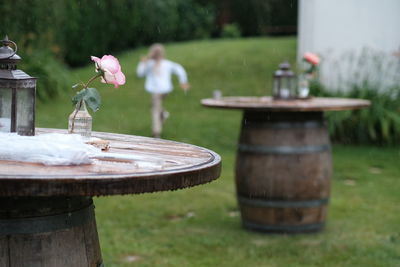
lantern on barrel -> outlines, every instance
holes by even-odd
[[[17,45],[6,36],[3,40],[0,41],[0,126],[0,132],[15,132],[21,135],[35,135],[35,108],[36,86],[36,78],[34,78],[22,71],[17,69],[17,64],[22,59],[16,54],[17,50]]]
[[[294,73],[290,70],[290,65],[288,62],[284,62],[279,65],[279,70],[275,71],[274,75],[273,76],[273,98],[276,99],[292,99],[296,98],[296,77]]]

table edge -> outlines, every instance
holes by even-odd
[[[184,143],[187,145],[198,148],[210,154],[211,158],[205,163],[175,170],[156,171],[151,175],[148,173],[143,173],[100,175],[79,175],[79,178],[74,178],[70,176],[57,176],[57,179],[45,179],[51,176],[41,178],[37,177],[26,177],[19,175],[9,175],[0,177],[0,197],[21,196],[95,196],[114,195],[135,194],[176,190],[194,186],[211,182],[219,177],[221,173],[222,160],[219,154],[206,148],[190,144]],[[11,190],[3,190],[12,186],[14,193],[10,193]],[[183,143],[169,140],[165,141],[176,143]],[[134,135],[118,134],[117,135],[133,136]],[[103,132],[93,132],[96,134]]]
[[[309,107],[295,106],[291,107],[287,106],[288,107],[276,106],[264,106],[260,105],[248,106],[244,103],[243,104],[231,105],[232,106],[226,105],[212,103],[208,103],[211,101],[217,101],[216,99],[210,98],[202,99],[201,104],[206,107],[222,109],[244,110],[253,111],[259,111],[282,112],[296,112],[331,111],[351,110],[367,108],[371,105],[371,101],[363,99],[351,98],[332,98],[314,97],[317,99],[331,99],[356,100],[360,103],[356,105],[340,106],[319,106]],[[237,97],[225,97],[226,99],[233,98],[260,98],[262,97],[239,96]]]

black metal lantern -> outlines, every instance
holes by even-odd
[[[273,98],[276,99],[292,99],[296,98],[296,77],[294,73],[290,70],[290,65],[288,62],[284,62],[279,65],[279,70],[278,70],[274,73],[273,80]]]
[[[36,78],[34,78],[22,71],[17,69],[17,63],[22,59],[16,54],[17,50],[17,45],[6,36],[1,42],[0,53],[0,132],[16,132],[20,135],[35,135],[35,108],[36,86]],[[11,44],[14,48],[14,49],[10,47]]]

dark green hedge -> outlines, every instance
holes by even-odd
[[[8,34],[10,38],[19,43],[21,53],[29,56],[32,52],[38,49],[47,49],[70,65],[73,66],[85,64],[89,55],[100,55],[155,42],[165,42],[173,40],[183,40],[203,38],[209,37],[214,23],[214,10],[211,5],[199,4],[194,0],[100,0],[94,1],[86,0],[4,0],[0,6],[0,22],[1,26],[0,35]]]
[[[204,4],[209,4],[215,6],[216,10],[216,26],[213,33],[214,36],[220,36],[223,30],[225,24],[236,24],[241,31],[242,36],[276,35],[292,35],[297,33],[298,4],[298,0],[195,0],[198,2]]]
[[[250,1],[236,0],[230,0],[233,12],[233,21],[239,24],[244,36],[267,35],[274,35],[293,34],[297,33],[297,26],[298,4],[298,0],[254,0]]]
[[[67,80],[66,65],[77,66],[87,64],[89,55],[99,56],[156,42],[178,41],[205,38],[212,36],[220,36],[223,28],[220,24],[237,22],[237,29],[242,30],[245,36],[265,34],[273,25],[292,25],[296,19],[297,0],[256,0],[250,1],[232,0],[53,0],[2,0],[0,4],[0,39],[6,34],[19,45],[19,54],[24,59],[19,67],[33,76],[40,77],[38,94],[40,99],[45,99],[56,95],[69,87],[63,81]],[[219,16],[224,12],[230,14],[228,21],[222,22]]]
[[[255,0],[249,1],[235,0],[66,0],[3,0],[0,5],[0,35],[8,34],[11,39],[17,41],[23,53],[29,55],[36,49],[47,49],[71,66],[86,64],[88,55],[100,55],[157,42],[177,41],[204,38],[211,36],[220,36],[224,24],[236,23],[244,36],[280,33],[291,33],[296,30],[297,20],[297,0]]]
[[[156,42],[166,42],[174,40],[185,40],[209,37],[212,31],[215,10],[208,4],[199,4],[194,0],[49,0],[3,0],[0,5],[0,39],[7,35],[18,44],[19,49],[18,53],[23,59],[19,67],[32,76],[39,77],[37,88],[38,97],[42,100],[54,97],[69,88],[67,66],[77,66],[87,64],[89,55],[99,56]]]

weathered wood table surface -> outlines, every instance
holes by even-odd
[[[236,186],[237,196],[244,228],[252,230],[266,232],[289,233],[313,232],[320,231],[323,227],[325,222],[330,192],[330,182],[332,170],[330,141],[326,122],[322,112],[365,108],[370,105],[369,101],[357,99],[329,98],[314,98],[298,100],[274,100],[270,97],[226,97],[217,99],[204,99],[200,102],[205,106],[228,109],[240,109],[244,111],[237,153],[236,168]]]
[[[183,143],[144,137],[95,132],[91,135],[111,142],[109,153],[127,154],[138,157],[138,161],[108,159],[96,160],[93,164],[76,166],[46,166],[38,164],[9,161],[0,161],[0,267],[8,267],[25,266],[29,267],[88,266],[103,266],[96,225],[92,197],[97,196],[124,194],[136,194],[185,188],[209,182],[219,177],[221,160],[218,154],[203,148]],[[52,132],[66,133],[65,131],[50,129],[37,129],[37,134]]]

